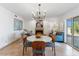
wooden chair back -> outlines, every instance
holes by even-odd
[[[45,49],[45,42],[43,41],[35,41],[32,43],[32,48],[34,49],[38,49],[36,50],[41,49]]]

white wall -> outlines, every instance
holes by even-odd
[[[51,18],[47,18],[44,22],[44,32],[45,34],[49,34],[53,28],[54,29],[56,28],[53,26],[58,26],[59,23],[58,22],[59,19],[57,17],[53,17]]]
[[[53,17],[51,18],[46,18],[46,21],[45,19],[43,23],[44,25],[44,34],[46,34],[50,33],[51,30],[54,29],[54,26],[58,26],[59,31],[60,30],[63,30],[62,25],[63,27],[62,22],[63,21],[59,22],[61,19],[60,17]],[[24,28],[26,29],[34,31],[32,32],[35,33],[35,31],[36,21],[34,20],[29,20],[31,21],[25,20],[24,23],[25,21],[24,25],[25,23]],[[60,29],[60,27],[61,27],[61,28]]]
[[[32,32],[35,33],[36,21],[34,20],[24,20],[24,29],[26,29],[30,31],[34,31]]]
[[[0,7],[0,48],[2,48],[14,41],[20,36],[19,33],[21,32],[17,31],[15,33],[14,29],[14,25],[13,27],[14,21],[14,16],[15,14],[6,9],[1,6]],[[18,17],[21,21],[22,19]]]

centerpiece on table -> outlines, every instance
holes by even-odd
[[[42,35],[41,32],[37,32],[36,34],[36,38],[41,38]]]

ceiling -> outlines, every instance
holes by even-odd
[[[47,18],[52,17],[56,17],[61,16],[69,11],[72,11],[70,10],[77,8],[75,7],[79,6],[79,4],[77,3],[42,3],[41,9],[44,10],[46,10],[46,16]],[[32,12],[34,7],[35,11],[38,7],[38,4],[32,3],[0,3],[0,5],[15,13],[15,14],[20,16],[25,19],[28,20],[32,19]]]

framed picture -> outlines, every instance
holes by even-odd
[[[22,20],[21,20],[14,18],[14,31],[18,30],[22,30],[23,26],[23,24]]]

